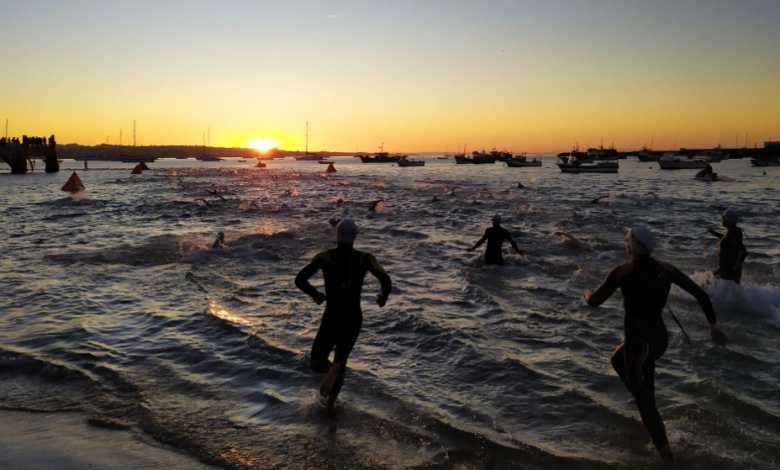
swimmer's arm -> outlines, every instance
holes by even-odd
[[[482,238],[471,248],[466,251],[473,251],[475,250],[483,244],[487,239],[488,234],[486,230]]]
[[[390,277],[379,264],[374,256],[368,253],[368,270],[379,280],[381,287],[381,292],[380,296],[384,303],[390,295],[392,284]]]
[[[321,267],[321,261],[318,256],[316,257],[299,272],[295,279],[295,284],[301,291],[314,298],[322,294],[309,283],[309,279],[316,274],[316,273]]]
[[[519,249],[516,243],[511,236],[511,234],[507,230],[505,236],[505,237],[508,242],[509,240],[509,242],[513,248],[518,254],[523,255],[523,251]]]
[[[724,235],[720,233],[715,230],[710,228],[711,229],[707,229],[707,232],[717,237],[718,238],[722,238],[723,236]]]
[[[705,291],[687,276],[675,268],[670,265],[669,266],[673,269],[671,281],[691,295],[696,298],[705,314],[709,323],[713,325],[717,324],[716,314],[710,298]]]
[[[618,277],[616,273],[617,268],[612,270],[599,287],[594,291],[589,291],[585,293],[585,300],[590,307],[597,307],[599,306],[612,296],[619,286]]]

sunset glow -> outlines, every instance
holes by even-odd
[[[265,152],[273,148],[281,148],[284,146],[280,141],[273,137],[257,137],[250,139],[249,143],[249,147],[257,150],[261,152]]]

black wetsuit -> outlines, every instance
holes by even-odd
[[[329,371],[331,364],[328,358],[331,351],[335,348],[334,362],[340,363],[344,366],[357,340],[362,324],[361,293],[366,272],[370,272],[380,280],[382,295],[386,300],[391,290],[391,279],[378,263],[373,255],[355,250],[350,246],[339,246],[338,248],[322,252],[315,256],[309,264],[302,269],[295,279],[296,286],[305,293],[313,297],[319,293],[308,281],[318,270],[322,269],[325,283],[326,307],[319,330],[313,343],[311,357],[311,367],[315,372],[324,373]]]
[[[613,353],[611,361],[614,368],[635,398],[643,423],[648,430],[655,446],[659,449],[668,444],[664,423],[655,405],[654,392],[655,363],[665,352],[668,342],[668,334],[662,316],[672,284],[676,284],[697,299],[711,325],[716,322],[715,311],[707,294],[689,278],[670,264],[647,258],[632,261],[614,268],[602,284],[588,299],[588,305],[595,307],[603,303],[619,288],[623,296],[625,312],[624,320],[625,340]]]
[[[705,176],[713,173],[713,171],[712,167],[708,164],[707,164],[703,171]]]
[[[718,267],[714,274],[718,278],[735,282],[740,285],[742,272],[734,269],[735,265],[740,261],[744,259],[739,253],[743,251],[746,257],[747,251],[743,243],[743,234],[741,229],[737,227],[727,229],[724,235],[717,234],[720,238],[717,257],[718,261]]]
[[[483,236],[474,247],[475,249],[482,245],[487,239],[487,246],[485,254],[485,259],[486,265],[490,265],[494,264],[503,265],[502,247],[504,240],[509,241],[513,248],[517,251],[519,250],[517,245],[507,230],[499,226],[494,226],[486,229],[486,230]]]

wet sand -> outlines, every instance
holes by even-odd
[[[7,470],[33,470],[40,469],[75,470],[92,469],[96,470],[177,469],[215,470],[216,467],[207,466],[190,457],[172,450],[155,442],[138,436],[130,431],[109,430],[88,425],[86,416],[80,413],[37,413],[0,411],[0,468]]]

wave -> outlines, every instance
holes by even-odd
[[[734,282],[715,278],[714,273],[710,271],[700,272],[696,271],[690,278],[703,287],[719,310],[728,310],[740,314],[748,314],[767,321],[776,327],[780,327],[780,287],[768,284],[756,284],[749,280],[743,280],[742,284],[738,285]],[[678,289],[674,289],[678,294],[690,298],[687,293]]]

